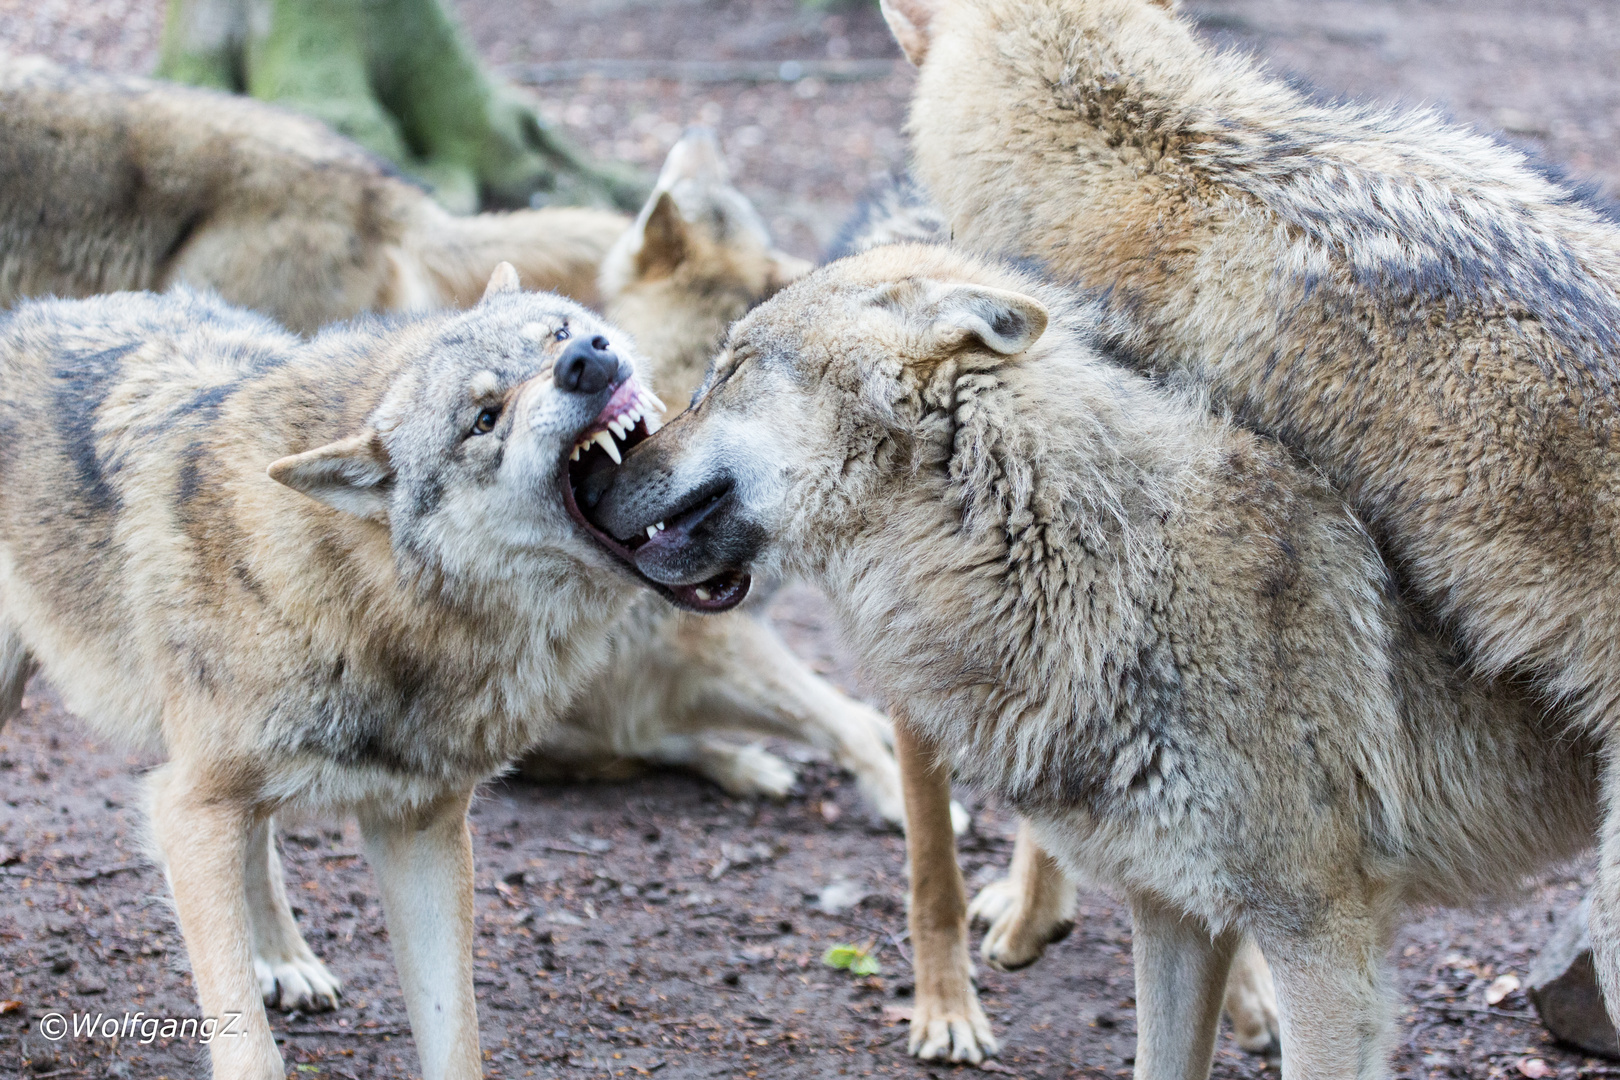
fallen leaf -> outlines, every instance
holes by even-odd
[[[1487,988],[1484,995],[1486,1004],[1494,1007],[1511,994],[1520,989],[1521,983],[1517,976],[1510,973],[1504,973],[1491,982]]]
[[[1538,1058],[1521,1058],[1517,1064],[1517,1069],[1524,1076],[1536,1080],[1555,1075],[1555,1070],[1542,1059]]]
[[[19,1010],[23,1007],[23,1002],[16,1000],[5,1000],[0,1002],[0,1015],[2,1015]]]
[[[909,1022],[915,1013],[912,1006],[890,1005],[883,1005],[882,1010],[882,1018],[886,1023]]]

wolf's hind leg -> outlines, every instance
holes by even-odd
[[[273,820],[266,818],[255,825],[249,834],[245,867],[245,888],[253,934],[254,969],[265,1004],[290,1011],[319,1012],[334,1008],[340,993],[339,982],[315,956],[302,937],[286,897],[281,864],[276,846]]]
[[[286,1072],[271,1033],[253,968],[252,931],[244,885],[245,862],[254,821],[251,807],[218,797],[215,786],[184,762],[172,762],[153,772],[149,784],[151,819],[154,836],[162,852],[203,1016],[215,1018],[222,1028],[209,1044],[213,1076],[235,1080],[282,1080]]]
[[[0,729],[19,710],[26,685],[37,667],[18,633],[13,629],[0,624]]]
[[[865,799],[887,822],[903,825],[904,805],[898,769],[890,749],[888,724],[882,714],[840,692],[806,666],[768,625],[753,617],[736,616],[704,628],[707,637],[701,686],[692,687],[693,720],[710,729],[743,731],[804,742],[833,754],[839,765],[853,774]],[[965,815],[956,807],[952,821],[966,827]]]
[[[968,910],[969,919],[988,926],[980,954],[993,967],[1007,972],[1029,966],[1041,957],[1047,945],[1065,939],[1073,929],[1076,897],[1075,886],[1053,859],[1038,846],[1029,823],[1021,819],[1008,876],[985,887],[975,897]]]
[[[1236,929],[1212,936],[1205,924],[1142,894],[1131,898],[1133,926],[1133,958],[1136,972],[1138,1029],[1135,1075],[1144,1080],[1204,1080],[1210,1071],[1221,1004],[1230,962],[1242,938]]]

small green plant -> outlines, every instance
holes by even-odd
[[[881,971],[881,967],[873,952],[875,942],[869,941],[866,945],[836,944],[827,949],[822,958],[823,965],[836,969],[848,970],[857,977],[876,975]]]

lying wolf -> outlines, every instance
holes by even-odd
[[[1544,699],[1568,704],[1574,725],[1602,740],[1611,761],[1620,750],[1620,400],[1620,224],[1514,150],[1427,114],[1315,103],[1238,56],[1216,54],[1163,4],[1140,0],[883,0],[892,28],[920,72],[910,120],[915,166],[965,244],[1033,259],[1105,296],[1125,349],[1144,370],[1193,379],[1252,428],[1271,434],[1321,467],[1367,521],[1403,585],[1431,618],[1449,629],[1476,671],[1525,676]],[[1596,964],[1611,1014],[1620,1017],[1620,769],[1610,768],[1591,923]]]
[[[1383,960],[1406,904],[1472,902],[1589,846],[1597,818],[1599,745],[1505,681],[1472,676],[1400,593],[1366,530],[1333,490],[1280,446],[1212,415],[1201,397],[1169,391],[1109,359],[1097,346],[1100,312],[1060,289],[940,247],[891,246],[816,271],[740,321],[691,409],[630,453],[594,512],[641,573],[676,590],[741,572],[799,573],[827,589],[846,633],[895,709],[897,732],[944,749],[950,766],[1018,808],[1063,867],[1123,891],[1133,910],[1141,1078],[1205,1076],[1230,958],[1247,933],[1272,961],[1282,1013],[1283,1075],[1298,1077],[1385,1076],[1390,1019]]]
[[[512,261],[528,288],[560,292],[592,304],[600,261],[627,225],[620,214],[578,207],[456,217],[447,213],[420,189],[394,175],[362,149],[317,122],[249,99],[140,79],[65,71],[41,59],[0,57],[0,270],[0,306],[30,295],[84,296],[119,290],[161,290],[179,282],[214,289],[228,300],[269,314],[305,334],[368,310],[407,311],[474,304],[498,262]]]
[[[794,739],[828,751],[854,775],[867,802],[889,823],[904,825],[899,773],[888,745],[893,737],[883,714],[837,691],[793,654],[764,620],[742,612],[709,618],[682,612],[647,594],[613,633],[610,665],[522,765],[529,777],[629,775],[646,765],[691,768],[735,795],[783,798],[798,780],[792,765],[757,745],[740,744],[727,736],[749,734]],[[810,264],[777,250],[752,204],[730,182],[718,144],[707,129],[692,129],[671,149],[650,199],[604,260],[600,288],[608,317],[633,335],[657,392],[684,406],[731,322],[807,270]],[[583,483],[615,463],[601,446],[573,467]],[[952,823],[959,832],[968,822],[958,806]]]
[[[634,584],[576,523],[566,467],[573,450],[609,427],[640,440],[652,405],[617,332],[576,304],[551,295],[518,293],[516,272],[503,265],[473,310],[349,324],[303,341],[260,317],[188,291],[21,304],[0,326],[0,722],[16,712],[27,677],[41,670],[71,708],[109,736],[162,749],[169,761],[149,778],[151,827],[165,862],[204,1015],[242,1014],[247,1035],[210,1044],[216,1077],[281,1079],[283,1068],[265,1017],[257,968],[323,989],[336,985],[300,939],[284,897],[268,820],[273,812],[356,812],[378,881],[424,1077],[465,1079],[481,1072],[471,966],[473,873],[465,812],[473,787],[537,741],[604,662],[609,628],[630,605]],[[747,579],[731,575],[711,611],[742,599]],[[661,590],[677,602],[694,589]]]

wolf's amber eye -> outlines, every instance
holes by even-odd
[[[569,330],[565,325],[554,332],[554,340],[561,341],[568,339],[571,335]]]
[[[483,434],[488,433],[494,429],[498,422],[501,412],[500,407],[491,407],[481,411],[475,421],[473,428],[473,434]]]

